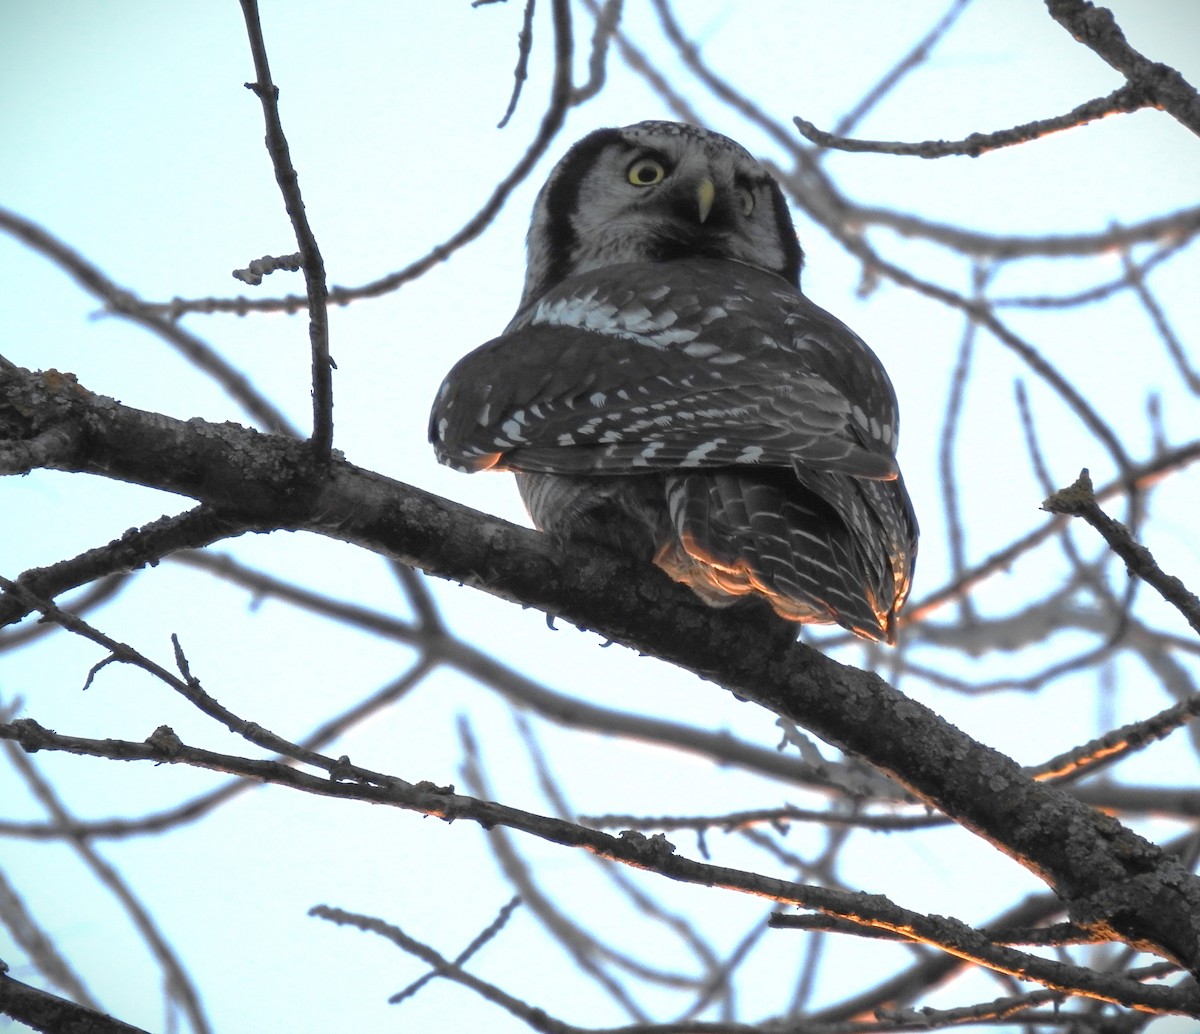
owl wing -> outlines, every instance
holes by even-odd
[[[466,470],[496,468],[541,473],[613,473],[751,465],[798,467],[875,480],[895,479],[896,406],[893,391],[877,359],[855,334],[778,277],[733,261],[691,260],[652,265],[636,264],[607,267],[569,278],[516,317],[505,333],[457,363],[444,382],[431,414],[430,436],[441,462]]]

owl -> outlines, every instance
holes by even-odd
[[[749,596],[765,599],[779,616],[791,622],[836,623],[864,638],[895,643],[897,613],[908,594],[917,548],[917,522],[896,461],[898,418],[895,394],[881,362],[852,330],[804,296],[799,289],[802,254],[782,190],[750,153],[726,136],[687,124],[651,121],[595,131],[575,144],[557,164],[537,198],[528,235],[526,278],[518,309],[503,334],[458,361],[440,386],[428,429],[438,460],[462,471],[511,470],[535,526],[559,538],[587,541],[650,561],[716,608]]]

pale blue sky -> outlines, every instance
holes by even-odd
[[[299,276],[280,274],[249,290],[228,275],[257,256],[295,248],[269,166],[238,4],[47,0],[0,7],[0,204],[34,219],[145,299],[299,291]],[[262,790],[167,838],[102,843],[184,955],[218,1031],[525,1031],[524,1025],[444,981],[394,1011],[384,1000],[424,969],[385,943],[305,917],[317,902],[377,913],[452,955],[481,930],[510,895],[477,828]],[[510,88],[520,4],[472,8],[462,3],[263,3],[263,21],[285,127],[332,284],[352,285],[401,267],[453,233],[523,150],[541,115],[549,58],[546,12],[541,10],[531,77],[511,127],[495,131]],[[603,95],[572,115],[549,160],[516,194],[485,238],[401,292],[332,312],[337,445],[353,462],[512,520],[525,521],[509,478],[464,476],[437,466],[424,438],[429,401],[449,365],[505,326],[519,294],[529,205],[552,160],[588,129],[670,114],[617,60]],[[986,158],[934,161],[834,154],[828,164],[852,199],[1000,234],[1089,233],[1195,203],[1200,144],[1161,113],[1146,111]],[[332,629],[271,602],[250,610],[246,594],[166,562],[95,619],[108,632],[167,662],[175,631],[207,688],[235,711],[294,738],[399,672],[412,656],[406,648]],[[690,2],[677,6],[713,63],[782,120],[794,113],[829,128],[944,10],[945,2]],[[928,62],[869,117],[859,135],[887,139],[949,138],[1053,115],[1118,86],[1119,78],[1028,1],[978,0]],[[71,370],[91,390],[183,418],[245,421],[237,406],[151,335],[108,317],[51,264],[0,237],[0,353],[23,365]],[[927,535],[915,596],[945,580],[935,451],[958,318],[889,284],[859,297],[859,266],[801,212],[796,216],[808,257],[805,290],[866,337],[891,371],[903,409],[902,459]],[[455,585],[434,586],[455,628],[545,683],[588,699],[775,743],[773,718],[705,684],[519,610]],[[1013,415],[1012,380],[1024,375],[1050,442],[1052,473],[1067,484],[1085,464],[1102,481],[1111,469],[1074,419],[1001,348],[984,343],[963,434],[972,477],[992,487],[964,499],[979,552],[1040,523],[1038,494]],[[157,969],[119,912],[66,848],[0,840],[0,863],[109,1010],[126,1021],[161,1031]],[[455,718],[466,714],[483,743],[500,798],[544,810],[503,702],[457,675],[438,673],[401,709],[381,714],[331,749],[406,778],[461,783]],[[78,692],[97,650],[59,638],[7,658],[0,670],[2,702],[23,696],[28,714],[65,733],[142,739],[161,723],[215,750],[241,748],[145,677],[109,668],[83,696]],[[548,730],[545,742],[580,812],[637,807],[653,813],[762,807],[795,793],[749,776],[611,740]],[[0,571],[9,576],[101,543],[188,502],[118,483],[41,473],[0,482]],[[918,841],[876,836],[844,876],[912,907],[981,921],[1035,880],[963,832],[948,829]],[[1108,417],[1142,424],[1143,392],[1173,374],[1131,302],[1057,317],[1013,317]],[[301,317],[189,317],[187,326],[216,345],[303,428],[309,419],[307,332]],[[554,1014],[585,1024],[622,1021],[595,984],[556,977],[570,964],[522,913],[479,958],[479,972]],[[1047,717],[1030,722],[1017,695],[970,701],[913,684],[904,686],[971,733],[1032,763],[1091,736],[1066,679],[1046,694]],[[310,536],[280,535],[223,546],[248,562],[370,606],[395,610],[399,595],[382,561]],[[212,785],[204,775],[38,755],[80,815],[141,814]],[[1200,6],[1185,0],[1111,3],[1133,44],[1200,82]],[[585,861],[547,844],[519,841],[560,895],[597,902],[590,921],[624,936],[651,938]],[[641,885],[732,943],[764,914],[762,903],[641,880]],[[1200,560],[1189,519],[1200,499],[1193,484],[1164,489],[1155,546],[1200,584]],[[1118,258],[1005,269],[1005,294],[1097,281],[1120,271]],[[1166,267],[1154,282],[1186,342],[1199,337],[1195,255]],[[776,936],[754,959],[762,983],[747,1019],[782,1007],[799,942]],[[989,583],[984,599],[999,608],[1024,596],[1053,552]],[[840,942],[829,949],[849,969],[896,965],[896,947]],[[708,97],[699,106],[714,127],[775,158],[762,137]],[[0,816],[36,819],[40,813],[8,771],[0,773]],[[1166,426],[1181,440],[1199,427],[1194,398],[1166,396]],[[931,245],[881,236],[891,257],[924,262]],[[966,291],[967,266],[939,259],[921,268]],[[1130,721],[1166,705],[1151,687],[1140,700],[1121,697]],[[645,4],[629,3],[634,35],[653,23]],[[0,954],[26,979],[13,946],[0,934]],[[1169,743],[1154,757],[1189,761]],[[762,864],[739,848],[729,864]],[[651,960],[672,947],[639,943]],[[817,841],[796,829],[796,849]]]

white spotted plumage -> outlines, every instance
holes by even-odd
[[[511,469],[535,524],[548,532],[642,554],[715,607],[758,595],[789,621],[835,622],[867,638],[895,641],[896,613],[908,594],[918,537],[915,517],[895,460],[898,421],[895,397],[883,368],[862,339],[799,292],[801,253],[780,187],[747,152],[723,136],[679,123],[648,122],[595,132],[577,143],[557,165],[538,197],[529,236],[525,290],[506,332],[457,363],[442,385],[430,419],[431,439],[440,460],[462,470]]]

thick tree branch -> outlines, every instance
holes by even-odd
[[[1107,63],[1125,76],[1130,84],[1153,99],[1155,105],[1168,113],[1194,133],[1200,134],[1200,99],[1195,88],[1177,71],[1159,62],[1152,61],[1130,46],[1109,9],[1095,6],[1087,0],[1045,0],[1050,15],[1072,34],[1074,38],[1091,49]]]
[[[30,986],[8,976],[0,965],[0,1014],[17,1020],[35,1030],[53,1034],[69,1031],[81,1034],[149,1034],[145,1030],[125,1023],[112,1017]]]
[[[596,630],[608,638],[698,674],[803,726],[843,750],[867,758],[917,795],[1006,852],[1043,878],[1070,904],[1073,922],[1171,957],[1200,972],[1200,882],[1158,848],[1063,792],[1030,780],[1012,760],[976,742],[871,674],[846,667],[800,644],[787,646],[749,615],[713,612],[655,570],[583,546],[557,547],[548,539],[337,460],[324,478],[312,477],[311,453],[298,442],[229,425],[179,421],[92,395],[71,379],[16,370],[0,384],[0,437],[22,439],[61,424],[78,428],[81,447],[58,468],[92,473],[189,495],[256,528],[307,530],[354,544]]]

